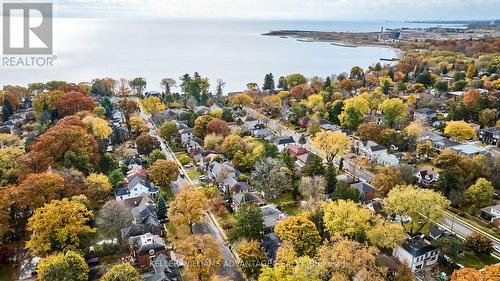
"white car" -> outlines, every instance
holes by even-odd
[[[493,245],[493,248],[495,251],[500,253],[500,246],[496,245]]]
[[[190,168],[193,167],[193,164],[191,163],[189,163],[183,166],[186,168]]]

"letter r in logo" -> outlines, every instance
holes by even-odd
[[[9,55],[32,54],[52,54],[53,49],[52,20],[52,3],[3,3],[3,53]]]

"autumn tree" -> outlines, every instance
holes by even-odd
[[[170,204],[170,208],[168,210],[168,216],[172,222],[182,225],[187,225],[193,234],[193,230],[192,228],[194,223],[201,223],[203,218],[203,212],[207,209],[208,205],[208,200],[202,192],[192,188],[184,187],[181,191]]]
[[[138,103],[135,101],[130,99],[124,98],[126,99],[121,99],[118,103],[119,106],[124,115],[127,122],[133,114],[140,110]]]
[[[340,234],[348,236],[352,238],[359,237],[364,237],[364,235],[369,226],[369,222],[371,218],[371,212],[366,208],[348,200],[338,200],[334,202],[322,204],[324,215],[323,219],[326,230],[332,235]]]
[[[417,156],[427,158],[431,156],[432,156],[432,152],[434,151],[432,143],[429,139],[418,144],[416,148],[416,152]]]
[[[450,204],[449,200],[439,193],[429,189],[421,189],[415,186],[408,185],[406,186],[397,186],[390,191],[385,201],[385,207],[387,211],[394,215],[407,216],[411,218],[411,221],[405,221],[401,220],[401,223],[410,234],[412,235],[425,229],[432,221],[437,221],[442,217],[445,210]]]
[[[485,277],[486,281],[492,281],[496,280],[500,278],[500,265],[496,264],[497,265],[490,265],[485,267],[483,273],[483,274]]]
[[[176,162],[170,160],[166,160],[160,159],[153,163],[148,170],[149,176],[155,185],[165,188],[168,187],[171,182],[176,180],[179,174],[179,168]]]
[[[393,127],[405,119],[408,115],[408,106],[404,103],[402,99],[398,98],[389,99],[385,100],[380,104],[379,108],[382,112],[384,116],[384,121],[389,127]]]
[[[303,256],[295,259],[291,266],[279,265],[275,266],[272,268],[268,266],[263,266],[262,271],[259,277],[258,281],[286,281],[290,280],[297,281],[322,281],[326,271],[322,265],[318,262],[311,258],[307,256]],[[333,279],[331,280],[336,280],[343,281],[345,280]]]
[[[241,93],[234,95],[229,98],[230,102],[235,105],[241,105],[246,106],[250,105],[254,103],[254,99],[249,95],[244,93]]]
[[[396,248],[404,243],[406,239],[406,235],[403,227],[399,224],[381,220],[374,226],[369,229],[367,233],[367,237],[371,244],[377,247],[384,249],[392,249]]]
[[[381,125],[376,122],[369,122],[359,125],[359,126],[356,132],[356,135],[363,141],[369,141],[367,140],[377,141],[379,138],[381,132],[384,128],[385,127]]]
[[[300,189],[303,196],[307,201],[308,209],[314,212],[318,211],[321,203],[326,200],[327,196],[326,195],[326,189],[327,185],[324,177],[320,176],[307,177],[307,176],[301,179]]]
[[[122,229],[131,225],[133,218],[131,213],[129,209],[122,203],[115,200],[111,200],[106,202],[102,209],[101,209],[97,218],[97,222],[98,226],[108,234],[114,237],[118,237],[121,241],[121,229]]]
[[[137,149],[140,154],[147,155],[150,153],[155,149],[159,148],[160,146],[160,142],[154,137],[146,133],[142,133],[136,140]]]
[[[136,77],[128,82],[129,86],[131,87],[135,94],[135,95],[142,96],[144,91],[146,88],[147,83],[145,79],[141,77]]]
[[[344,100],[344,105],[342,113],[338,116],[341,123],[341,125],[347,128],[355,130],[363,121],[364,118],[369,111],[369,104],[367,100],[359,96],[358,96]]]
[[[37,254],[41,254],[53,251],[62,250],[74,247],[78,247],[81,236],[93,233],[96,231],[86,224],[91,220],[92,212],[88,210],[86,206],[80,203],[65,199],[59,200],[54,200],[50,203],[46,204],[42,207],[35,210],[33,215],[28,221],[27,230],[33,232],[32,236],[25,246]]]
[[[492,199],[494,194],[494,190],[493,186],[491,182],[484,178],[478,178],[475,183],[468,188],[464,193],[464,199],[467,206],[469,206],[469,213],[475,214],[482,208],[491,205]]]
[[[235,237],[240,238],[244,238],[252,240],[262,240],[264,233],[264,222],[262,210],[256,206],[252,205],[250,206],[242,206],[236,214],[236,222],[232,230],[231,234]]]
[[[152,96],[141,100],[141,103],[145,110],[150,114],[154,114],[166,108],[166,106],[159,98],[155,96]]]
[[[10,147],[6,147],[4,148],[0,148],[0,187],[17,182],[18,177],[22,167],[19,158],[24,154],[24,150],[18,148]]]
[[[59,253],[45,257],[38,263],[37,269],[38,279],[42,281],[62,280],[83,281],[88,281],[89,268],[83,256],[74,251],[70,250],[65,253]]]
[[[402,176],[401,172],[399,168],[395,167],[387,166],[389,167],[383,167],[375,176],[371,181],[371,184],[375,187],[380,191],[386,194],[394,187],[398,185],[402,185],[406,183],[405,182]]]
[[[60,175],[55,173],[39,173],[35,174],[30,174],[17,186],[16,199],[20,206],[30,208],[28,209],[34,210],[53,200],[62,199],[66,195],[64,178]]]
[[[308,81],[307,80],[304,75],[297,73],[293,74],[291,74],[285,77],[286,82],[289,87],[291,88],[298,85],[304,84]]]
[[[220,252],[218,242],[209,234],[205,234],[203,235],[191,235],[176,243],[176,250],[183,255],[183,259],[187,267],[186,274],[193,280],[208,280],[215,272],[217,270],[223,266],[223,258]]]
[[[466,236],[466,239],[464,243],[464,247],[470,251],[471,251],[476,254],[484,254],[486,255],[490,254],[493,250],[493,245],[491,240],[487,237],[479,233],[475,232],[472,233]]]
[[[250,279],[255,279],[259,276],[262,266],[267,260],[266,254],[264,252],[260,243],[254,239],[250,241],[241,243],[238,247],[238,255],[241,260],[241,264],[242,269],[246,276]]]
[[[283,164],[280,160],[271,158],[261,158],[255,165],[254,170],[251,175],[252,181],[255,185],[256,189],[263,192],[266,198],[273,198],[279,195],[283,191],[288,188],[291,181],[291,177],[289,169]]]
[[[318,249],[318,261],[325,269],[328,274],[326,280],[352,280],[354,276],[362,280],[383,280],[386,275],[386,268],[378,265],[377,263],[377,259],[379,252],[376,247],[370,247],[364,244],[338,236],[334,236],[331,242],[325,244]]]
[[[177,133],[178,129],[178,128],[175,122],[165,122],[161,124],[159,130],[160,137],[168,141],[170,141],[173,135]]]
[[[486,127],[490,127],[495,126],[495,124],[497,116],[497,111],[494,109],[484,109],[479,112],[479,122],[482,126]]]
[[[298,256],[308,255],[309,256],[314,256],[316,252],[317,248],[321,242],[321,238],[315,224],[304,216],[290,216],[277,224],[275,228],[275,233],[277,234],[281,241],[286,241],[290,242],[293,246]]]
[[[108,197],[112,190],[112,186],[107,176],[101,173],[90,173],[86,178],[86,184],[90,189],[94,191],[99,198],[102,197]]]
[[[454,281],[468,281],[472,280],[483,281],[484,279],[481,272],[476,269],[470,268],[464,268],[459,270],[455,270],[451,276],[451,280]]]
[[[100,118],[95,117],[97,118],[93,118],[90,122],[90,126],[92,133],[96,138],[101,139],[106,139],[111,135],[112,131],[113,130],[109,127],[108,122]]]
[[[129,123],[131,130],[131,132],[135,133],[136,135],[140,135],[140,134],[149,132],[149,128],[144,119],[141,117],[137,115],[134,115],[130,117]]]
[[[139,281],[143,280],[140,274],[134,266],[133,266],[129,263],[120,263],[122,264],[117,264],[112,267],[101,277],[100,281]]]
[[[35,111],[37,118],[40,118],[44,109],[48,111],[49,112],[53,111],[57,109],[57,105],[63,98],[65,94],[64,92],[60,91],[47,91],[49,92],[45,92],[37,94],[33,99],[33,107]]]
[[[313,140],[313,144],[324,152],[326,156],[328,162],[332,162],[336,156],[342,156],[349,151],[351,142],[349,137],[345,133],[338,131],[333,132],[329,131],[324,131],[316,134],[315,138]]]
[[[97,106],[95,102],[88,96],[82,93],[76,92],[68,92],[70,93],[65,93],[63,97],[58,101],[56,105],[58,112],[60,116],[67,116],[72,115],[80,111],[92,111],[93,108]]]
[[[463,101],[464,106],[472,112],[477,112],[477,111],[479,108],[479,104],[481,96],[478,90],[470,90],[465,93],[464,92],[462,103]]]
[[[214,118],[209,115],[203,115],[196,118],[195,123],[193,130],[193,133],[197,136],[201,138],[203,138],[207,133],[207,127],[208,125]]]
[[[229,129],[227,122],[221,119],[215,118],[214,119],[210,120],[206,126],[206,134],[214,134],[224,136],[228,135]]]
[[[454,138],[459,141],[463,141],[469,139],[471,139],[476,137],[476,133],[475,131],[470,125],[463,121],[449,121],[446,126],[444,130],[444,134],[453,138]]]

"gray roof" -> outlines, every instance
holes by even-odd
[[[488,132],[494,134],[500,134],[500,127],[490,127],[488,128],[483,128],[482,131]]]
[[[420,108],[414,111],[417,113],[429,115],[431,114],[435,114],[437,112],[433,109],[429,108]]]
[[[284,137],[279,137],[274,140],[275,144],[280,145],[288,144],[293,143],[295,142],[293,138],[294,137],[288,136],[282,136]]]
[[[356,189],[361,193],[370,192],[376,192],[378,191],[376,188],[369,184],[364,182],[358,182],[360,183],[351,184],[351,188],[352,187]]]
[[[263,213],[264,225],[268,228],[274,228],[278,221],[287,216],[274,205],[266,205],[261,207],[262,213]]]

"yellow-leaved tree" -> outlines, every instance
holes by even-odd
[[[87,209],[86,205],[66,199],[54,200],[40,208],[36,209],[33,215],[28,221],[27,230],[33,232],[31,238],[26,244],[26,248],[30,249],[36,254],[42,254],[55,251],[61,251],[78,247],[82,235],[94,233],[95,229],[89,226],[88,223],[91,219],[93,213]]]
[[[223,258],[220,252],[218,242],[209,234],[202,235],[191,235],[175,243],[176,250],[183,255],[183,259],[187,266],[186,275],[191,278],[188,280],[209,280],[212,275],[214,275],[215,271],[222,267],[223,263]]]
[[[321,242],[321,238],[315,224],[305,216],[290,216],[277,224],[275,228],[275,233],[277,234],[281,241],[289,242],[293,245],[294,249],[298,256],[308,255],[309,256],[314,256],[318,247]]]
[[[86,185],[90,187],[92,191],[95,191],[97,195],[97,198],[104,197],[110,194],[111,190],[112,190],[112,186],[107,176],[101,173],[90,173],[86,178]]]
[[[166,106],[160,99],[160,98],[153,96],[141,100],[141,104],[148,113],[153,114],[165,109],[167,107]]]
[[[339,200],[337,201],[323,204],[322,208],[324,213],[323,219],[326,230],[332,235],[344,235],[353,238],[357,237],[359,235],[363,236],[369,227],[369,222],[372,216],[370,210],[349,200]]]
[[[184,186],[181,191],[170,204],[170,208],[168,210],[168,216],[173,223],[180,225],[184,225],[189,226],[190,232],[193,233],[192,227],[194,223],[201,223],[203,218],[203,213],[208,207],[208,200],[205,195],[201,192],[192,187],[188,186]]]
[[[82,256],[74,251],[70,250],[65,253],[59,253],[45,257],[39,263],[37,267],[38,279],[41,281],[66,280],[79,281],[87,281],[88,279],[89,268]]]
[[[449,122],[448,122],[444,130],[444,134],[453,138],[454,138],[459,141],[463,141],[469,139],[471,139],[476,137],[476,133],[474,129],[468,124],[464,121],[451,121]]]
[[[327,161],[331,162],[337,156],[341,156],[348,152],[350,148],[351,141],[349,137],[345,133],[338,131],[333,132],[329,131],[323,131],[316,134],[313,140],[313,145],[323,151],[326,155]]]

